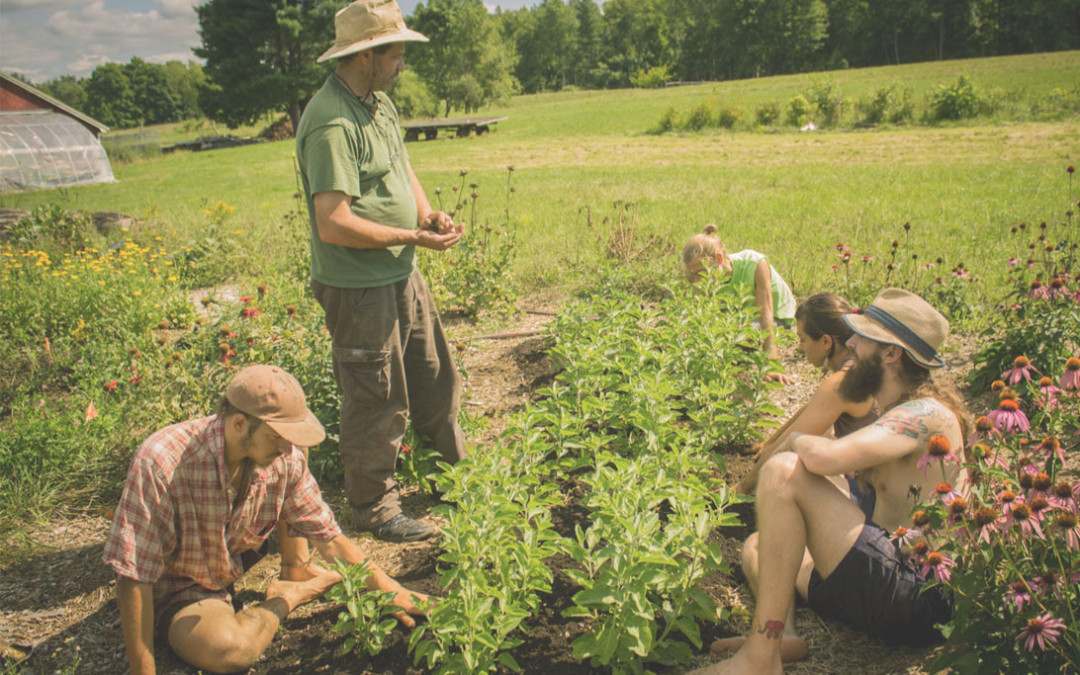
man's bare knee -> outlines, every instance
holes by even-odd
[[[192,636],[189,628],[184,623],[197,617],[184,617],[175,621],[170,630],[170,643],[173,649],[181,658],[197,668],[216,673],[232,673],[246,671],[261,657],[261,651],[238,625],[217,625],[210,638],[201,640]]]
[[[785,452],[776,454],[769,458],[762,467],[759,475],[757,493],[759,502],[769,498],[765,495],[773,495],[784,490],[798,471],[802,463],[794,453]]]

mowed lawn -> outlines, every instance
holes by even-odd
[[[924,258],[944,257],[947,267],[962,261],[977,274],[991,278],[1010,255],[1023,255],[1021,241],[1007,234],[1018,222],[1065,224],[1065,211],[1076,203],[1080,185],[1070,186],[1066,165],[1080,163],[1080,119],[1011,122],[982,119],[968,123],[800,133],[794,130],[648,134],[668,108],[686,110],[704,100],[718,98],[752,119],[755,105],[771,100],[783,103],[812,84],[830,77],[852,107],[856,99],[893,84],[911,88],[917,101],[966,72],[986,92],[1036,98],[1080,83],[1080,51],[787,76],[655,90],[580,91],[516,97],[506,106],[481,112],[509,116],[486,136],[409,144],[411,161],[433,200],[449,208],[456,196],[451,186],[464,182],[464,193],[478,192],[475,226],[502,226],[507,205],[520,237],[518,274],[525,285],[586,278],[602,258],[611,220],[619,213],[635,225],[642,241],[650,234],[660,238],[649,254],[671,257],[670,278],[677,278],[674,252],[707,222],[717,222],[731,249],[754,248],[767,254],[801,296],[832,286],[835,243],[849,244],[856,253],[885,256],[904,222],[911,222],[910,245]],[[269,251],[298,241],[285,230],[305,226],[287,215],[299,209],[291,140],[202,153],[180,153],[115,167],[117,184],[4,196],[4,206],[27,208],[53,202],[72,209],[123,210],[147,221],[144,226],[177,245],[196,236],[208,220],[203,211],[219,201],[237,207],[229,222],[235,235]],[[507,199],[508,166],[515,192]],[[472,221],[473,210],[467,207],[458,218]]]

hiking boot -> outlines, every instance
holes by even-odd
[[[432,526],[414,519],[403,513],[400,513],[390,520],[383,524],[369,530],[375,537],[383,541],[396,543],[415,542],[429,538],[436,534],[436,530]]]

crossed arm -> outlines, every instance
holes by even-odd
[[[822,476],[842,474],[880,465],[900,459],[925,447],[931,435],[950,431],[949,423],[958,430],[956,419],[939,403],[926,399],[906,402],[890,410],[872,424],[840,439],[831,439],[819,436],[791,434],[792,448],[809,472]]]

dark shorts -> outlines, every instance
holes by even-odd
[[[926,582],[890,539],[888,532],[876,524],[869,522],[864,525],[855,544],[828,578],[822,578],[816,569],[811,573],[808,589],[808,604],[822,616],[838,620],[891,645],[924,646],[942,641],[942,635],[933,625],[948,621],[952,615],[952,600],[939,585],[922,590]]]

